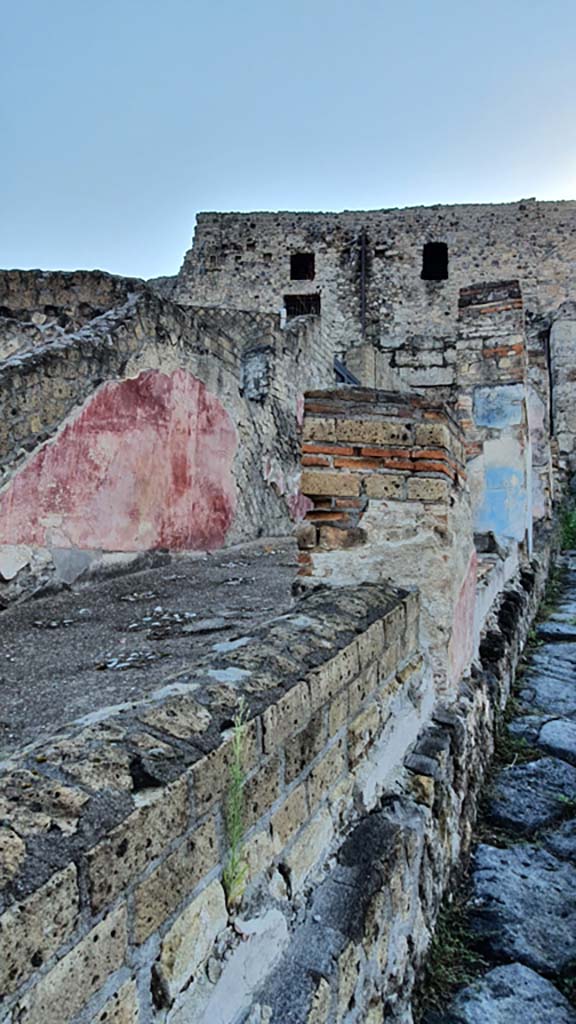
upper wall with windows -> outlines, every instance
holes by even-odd
[[[441,206],[331,214],[307,213],[200,214],[193,242],[176,282],[174,298],[187,305],[206,304],[284,313],[290,318],[296,305],[319,304],[323,322],[340,354],[364,347],[384,353],[423,337],[448,344],[456,339],[458,328],[458,301],[460,290],[472,284],[504,279],[519,279],[529,317],[549,316],[576,293],[576,201],[542,202],[528,200],[498,205]],[[379,386],[394,386],[394,380],[378,380]]]

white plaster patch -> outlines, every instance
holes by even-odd
[[[238,927],[247,938],[238,945],[224,966],[221,977],[214,986],[205,977],[181,994],[167,1020],[171,1024],[231,1024],[239,1018],[243,1010],[248,1010],[255,994],[279,960],[288,942],[288,926],[284,916],[279,910],[273,909],[258,918],[237,922]]]
[[[29,563],[32,556],[31,549],[25,545],[0,545],[0,578],[7,582],[11,580]]]

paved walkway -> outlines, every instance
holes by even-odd
[[[576,1024],[576,1012],[556,985],[571,978],[576,991],[576,552],[564,558],[565,572],[556,609],[537,629],[538,646],[534,650],[522,678],[516,717],[508,724],[511,735],[523,738],[542,755],[534,760],[505,767],[497,774],[488,796],[487,823],[494,831],[496,845],[481,843],[475,848],[472,864],[471,926],[486,960],[495,965],[486,975],[460,992],[445,1013],[428,1016],[429,1024]]]

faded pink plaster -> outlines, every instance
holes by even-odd
[[[70,547],[116,551],[135,551],[151,549],[203,550],[221,547],[234,515],[236,495],[232,467],[237,441],[235,427],[221,403],[190,373],[180,368],[169,375],[153,370],[143,372],[135,379],[105,383],[55,439],[41,448],[17,474],[0,498],[0,544],[27,544],[40,547]]]
[[[474,652],[474,617],[476,598],[477,570],[478,560],[476,551],[473,549],[454,611],[452,630],[449,646],[450,681],[455,682],[459,680],[463,673],[470,665]]]
[[[314,503],[306,496],[299,491],[295,493],[288,495],[286,499],[290,515],[292,519],[295,523],[299,523],[305,518],[307,513],[314,508]]]

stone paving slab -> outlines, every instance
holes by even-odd
[[[576,1012],[565,998],[553,984],[522,964],[514,963],[493,969],[480,979],[464,989],[457,995],[447,1015],[441,1014],[428,1015],[425,1024],[576,1024]]]
[[[518,835],[529,834],[560,821],[565,818],[570,801],[576,799],[576,768],[556,758],[547,757],[521,765],[504,768],[498,775],[494,783],[487,809],[487,818],[492,824]]]
[[[504,850],[480,844],[474,853],[473,892],[471,919],[472,928],[491,958],[502,961],[519,960],[533,969],[548,974],[558,974],[565,970],[576,957],[576,869],[571,865],[552,856],[548,851],[525,843]]]
[[[522,680],[522,688],[519,695],[520,701],[525,708],[540,712],[545,715],[569,717],[576,716],[576,674],[571,674],[567,677],[562,677],[562,673],[550,674],[535,674],[530,672],[525,674]]]
[[[569,861],[576,866],[576,819],[574,818],[565,822],[558,828],[543,834],[540,838],[542,845],[557,858]]]
[[[576,766],[576,720],[554,719],[545,723],[539,731],[537,742],[540,747],[550,754]]]

